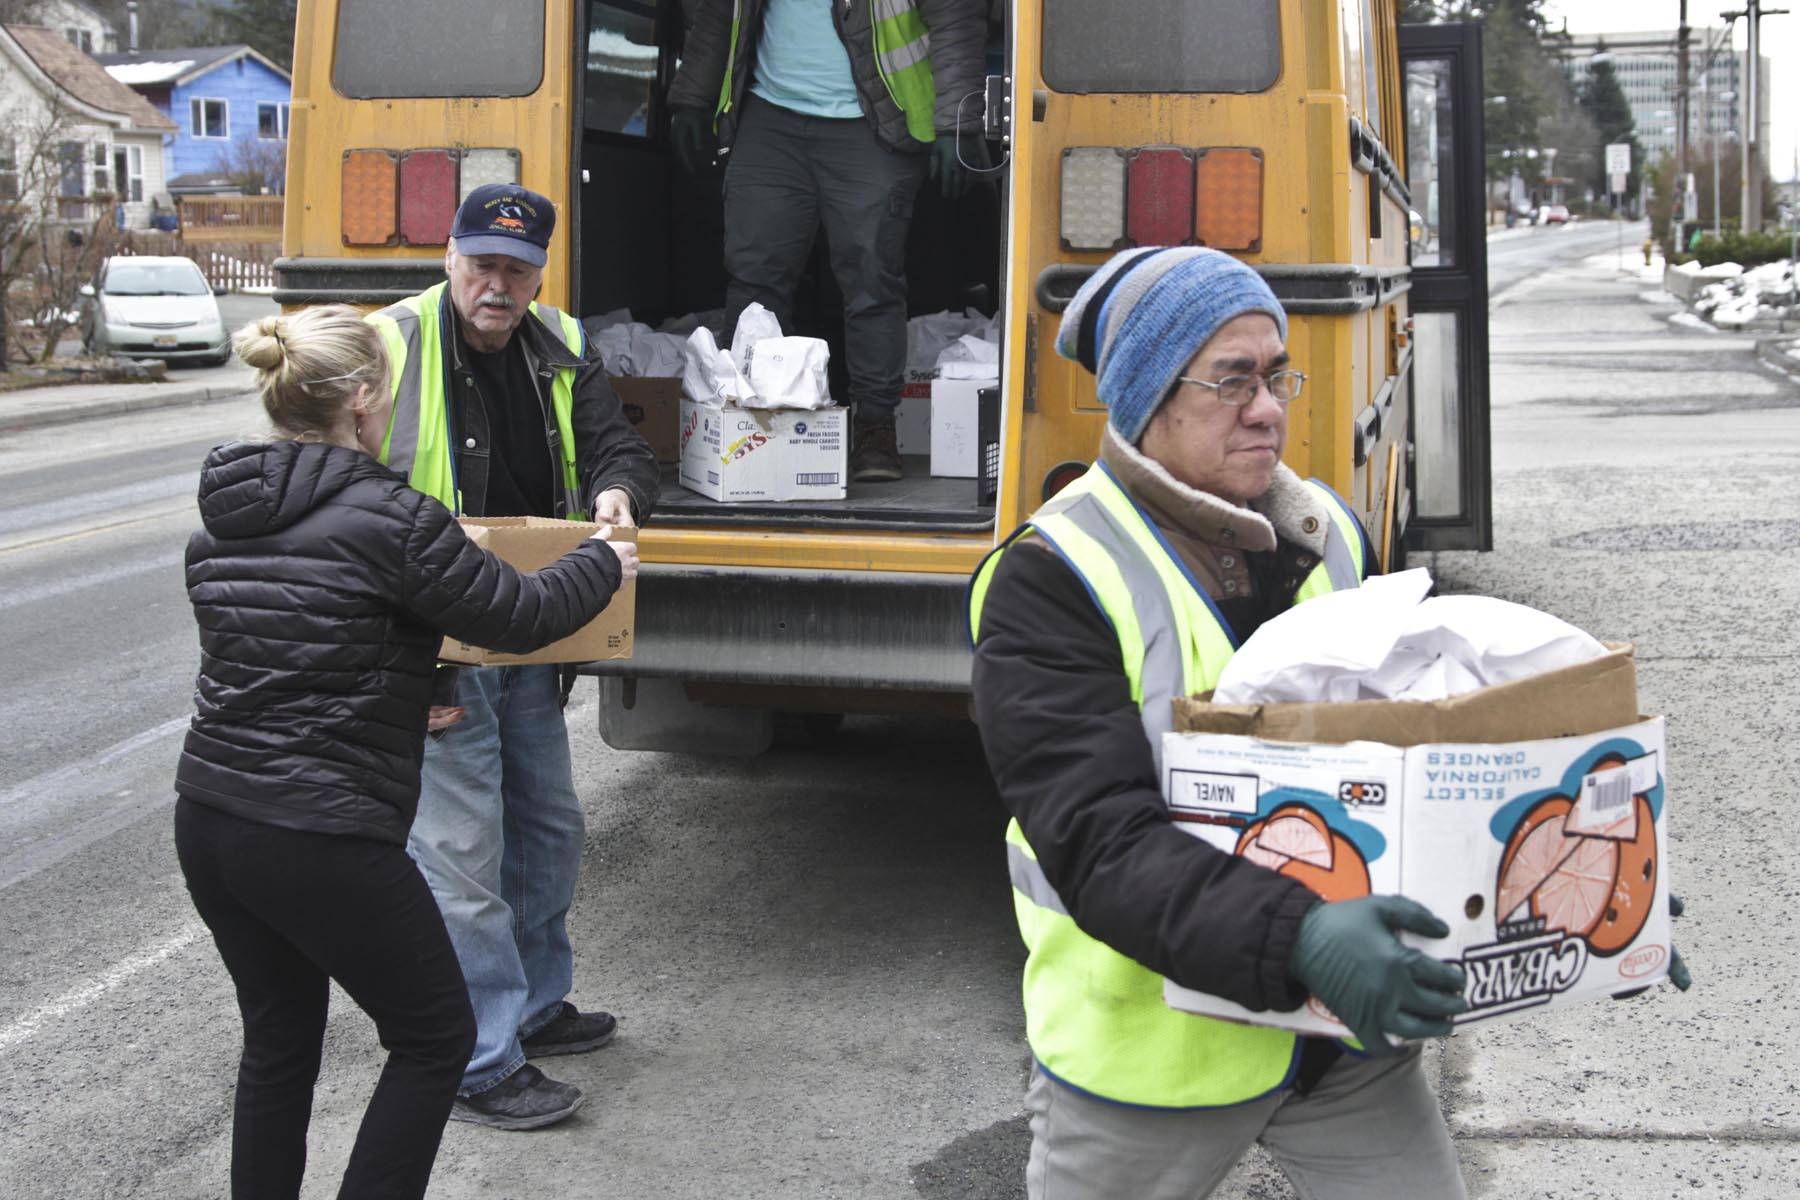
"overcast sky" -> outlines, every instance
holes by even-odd
[[[1800,85],[1795,78],[1800,69],[1800,5],[1776,0],[1767,6],[1795,9],[1794,15],[1770,16],[1763,19],[1761,55],[1769,60],[1772,89],[1769,106],[1769,143],[1764,157],[1773,178],[1783,180],[1793,177],[1795,151],[1800,145]],[[1680,0],[1548,0],[1544,9],[1555,27],[1566,18],[1569,32],[1576,34],[1673,30],[1679,25]],[[1718,13],[1745,9],[1744,0],[1688,0],[1688,23],[1695,27],[1721,27]],[[1745,21],[1735,22],[1734,45],[1741,53],[1747,37]]]

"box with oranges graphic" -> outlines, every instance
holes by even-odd
[[[1603,659],[1442,701],[1222,706],[1179,700],[1175,732],[1164,737],[1164,789],[1173,818],[1186,832],[1307,885],[1328,901],[1385,893],[1402,893],[1426,905],[1452,927],[1448,938],[1405,940],[1464,969],[1470,1010],[1459,1023],[1519,1015],[1640,988],[1665,976],[1670,962],[1664,720],[1639,717],[1630,647],[1616,647]],[[1259,1013],[1168,982],[1164,999],[1183,1010],[1324,1036],[1348,1032],[1316,1000],[1292,1013]]]

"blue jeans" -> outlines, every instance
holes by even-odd
[[[584,836],[583,817],[573,783],[567,733],[560,708],[558,670],[553,664],[460,669],[454,700],[468,714],[438,739],[427,739],[420,802],[408,845],[440,907],[466,981],[477,1024],[476,1046],[461,1086],[461,1095],[483,1092],[505,1079],[526,1062],[521,1041],[556,1017],[572,983],[572,953],[564,922],[577,879]]]

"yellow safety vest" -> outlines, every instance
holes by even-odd
[[[1298,1037],[1285,1031],[1242,1025],[1177,1011],[1164,1004],[1162,977],[1079,929],[1045,876],[1016,819],[1005,832],[1016,914],[1028,952],[1023,989],[1029,1043],[1041,1067],[1055,1078],[1101,1098],[1134,1105],[1171,1108],[1215,1107],[1243,1103],[1287,1084],[1297,1063]],[[993,572],[1008,544],[1030,530],[1063,558],[1086,585],[1117,633],[1129,687],[1160,770],[1162,735],[1173,727],[1173,699],[1212,689],[1237,646],[1228,625],[1142,510],[1099,463],[1042,507],[976,569],[970,590],[971,637],[979,638],[981,613]],[[1364,570],[1364,542],[1359,524],[1341,500],[1324,484],[1308,480],[1332,513],[1324,559],[1301,584],[1297,601],[1358,585]]]
[[[447,284],[440,284],[369,315],[366,320],[380,332],[389,360],[392,407],[379,461],[406,476],[413,487],[432,496],[459,515],[463,510],[450,441],[442,339],[442,307]],[[552,382],[552,406],[558,437],[566,516],[573,520],[584,520],[585,505],[581,497],[572,420],[575,367],[558,367]],[[582,355],[583,337],[579,321],[556,308],[531,303],[528,310],[577,357]]]

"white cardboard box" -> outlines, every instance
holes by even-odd
[[[978,398],[980,391],[999,386],[996,379],[938,379],[931,382],[930,423],[930,473],[934,476],[976,478],[979,472]]]
[[[681,411],[679,480],[685,487],[718,501],[770,501],[843,499],[847,494],[848,412],[840,406],[816,410],[713,408],[683,397]]]
[[[1435,941],[1404,934],[1404,940],[1465,969],[1470,1010],[1458,1024],[1614,995],[1665,977],[1669,960],[1663,719],[1659,717],[1592,734],[1495,744],[1420,744],[1405,748],[1367,741],[1338,744],[1269,741],[1239,734],[1176,732],[1164,736],[1164,785],[1174,818],[1185,831],[1300,880],[1330,900],[1397,892],[1417,900],[1451,925],[1450,936]],[[1188,1012],[1338,1037],[1348,1033],[1315,998],[1295,1013],[1258,1013],[1165,980],[1165,1002]]]

